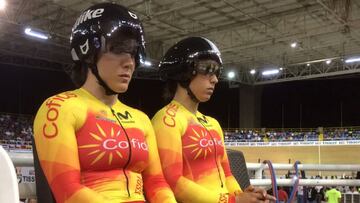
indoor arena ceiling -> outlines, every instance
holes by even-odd
[[[155,66],[168,47],[186,36],[204,36],[214,41],[219,47],[223,57],[224,66],[227,71],[232,70],[236,71],[235,81],[252,84],[264,84],[268,82],[277,82],[335,75],[358,73],[358,65],[346,64],[345,60],[351,57],[360,56],[360,0],[354,0],[130,0],[120,0],[115,2],[125,5],[139,15],[143,22],[145,29],[148,55]],[[105,1],[96,0],[7,0],[6,10],[0,12],[0,63],[22,65],[37,68],[50,68],[54,70],[68,67],[71,62],[69,51],[69,34],[74,22],[82,10],[93,4]],[[24,35],[24,30],[27,26],[39,31],[47,33],[52,37],[45,41],[34,39]],[[275,76],[266,77],[259,73],[265,70],[281,67],[281,72]],[[294,42],[298,43],[294,49],[289,45]],[[140,74],[139,77],[146,77],[152,74]],[[255,69],[255,74],[250,74],[251,69]],[[331,64],[324,63],[331,58]]]

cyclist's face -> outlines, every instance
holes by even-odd
[[[116,44],[115,46],[109,45],[106,52],[101,54],[97,64],[98,68],[99,74],[109,87],[115,91],[122,93],[127,91],[130,82],[135,68],[135,64],[134,55],[136,47],[123,46],[125,44]]]
[[[197,74],[192,80],[190,84],[190,88],[200,102],[205,102],[209,100],[214,92],[215,86],[218,82],[218,78],[220,73],[221,68],[217,62],[213,60],[200,60],[199,62],[195,64],[195,69],[197,70]]]

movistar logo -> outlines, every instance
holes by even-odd
[[[132,118],[132,114],[131,116],[130,112],[126,111],[123,113],[118,112],[116,113],[118,118],[120,119],[122,123],[135,123],[135,122]]]
[[[201,119],[201,117],[197,117],[198,121],[202,123],[206,123],[207,125],[208,122],[205,116],[203,115]]]
[[[99,9],[92,10],[88,10],[81,14],[79,18],[76,21],[74,27],[73,25],[73,30],[80,24],[87,21],[88,20],[96,18],[101,17],[104,11],[104,9],[102,8],[97,8]]]
[[[132,118],[131,114],[127,111],[125,111],[124,114],[119,112],[117,112],[117,116],[121,119],[120,120],[124,119],[127,120],[130,118]]]

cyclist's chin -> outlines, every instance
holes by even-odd
[[[202,102],[206,102],[210,100],[212,95],[213,94],[202,94],[204,95],[200,95],[198,98],[199,101]]]
[[[112,87],[112,88],[115,92],[122,93],[126,92],[128,89],[129,83],[116,83],[118,84],[114,84]]]

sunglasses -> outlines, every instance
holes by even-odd
[[[107,51],[112,53],[115,54],[120,54],[127,53],[131,55],[131,56],[135,56],[136,55],[138,51],[139,45],[137,41],[133,39],[129,39],[127,40],[111,42],[110,41],[108,48],[107,46]]]
[[[222,72],[222,66],[221,66],[217,63],[213,61],[205,61],[207,62],[200,61],[202,62],[195,63],[195,68],[196,72],[203,75],[207,75],[211,76],[214,75],[219,78]]]

